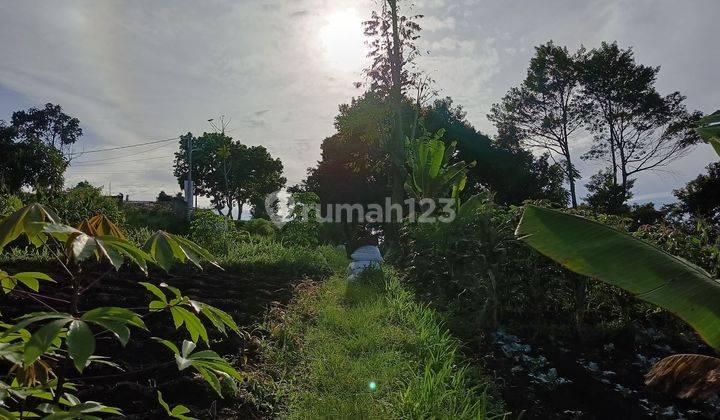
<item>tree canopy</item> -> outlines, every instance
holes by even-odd
[[[64,113],[60,106],[48,103],[44,108],[34,108],[13,112],[9,123],[0,120],[0,189],[14,194],[25,188],[30,188],[37,192],[56,191],[62,188],[64,181],[63,176],[71,158],[70,148],[83,135],[79,120]]]
[[[267,195],[278,190],[284,186],[286,179],[282,176],[283,166],[280,160],[272,157],[264,146],[247,146],[222,133],[204,133],[199,137],[195,137],[189,132],[179,140],[179,150],[175,155],[174,173],[181,187],[187,177],[189,164],[188,159],[188,138],[192,149],[192,177],[196,187],[196,193],[210,198],[214,207],[218,210],[227,209],[227,215],[231,217],[235,204],[238,208],[237,217],[240,218],[245,204],[258,202]]]

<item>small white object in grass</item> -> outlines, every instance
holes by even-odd
[[[377,386],[376,382],[374,381],[369,381],[368,386],[371,391],[372,391],[376,390]]]

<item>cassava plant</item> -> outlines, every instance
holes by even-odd
[[[86,368],[97,362],[113,366],[112,360],[102,356],[103,342],[95,339],[102,334],[112,334],[123,347],[130,341],[132,331],[145,330],[152,334],[145,321],[150,317],[159,317],[174,325],[175,329],[186,331],[188,338],[178,346],[167,339],[154,338],[169,349],[168,360],[174,359],[179,370],[194,369],[220,395],[221,381],[242,379],[241,375],[224,359],[209,349],[194,351],[200,346],[210,344],[206,326],[212,326],[225,335],[229,330],[238,334],[239,328],[230,316],[221,310],[183,295],[180,290],[164,283],[138,282],[152,297],[146,308],[140,310],[114,306],[93,307],[86,298],[90,290],[99,287],[111,272],[124,267],[148,274],[148,265],[155,265],[168,272],[174,264],[190,262],[201,268],[202,263],[217,265],[207,251],[187,239],[161,231],[151,236],[142,249],[129,242],[114,223],[102,215],[83,221],[77,229],[63,224],[52,210],[40,204],[33,204],[15,211],[0,222],[0,250],[23,235],[32,246],[48,249],[65,274],[61,280],[40,272],[9,273],[0,269],[0,282],[3,294],[20,296],[33,300],[46,310],[27,313],[13,319],[0,318],[0,364],[9,367],[0,378],[0,418],[95,419],[102,415],[121,415],[120,410],[94,401],[81,401],[76,395]],[[68,296],[47,293],[41,285],[57,281],[69,291]],[[181,405],[171,409],[160,399],[162,406],[175,418],[187,418],[188,410]],[[104,272],[98,275],[90,268],[91,263],[103,267]]]

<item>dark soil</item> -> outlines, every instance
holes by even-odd
[[[611,337],[557,340],[550,336],[525,339],[500,330],[481,343],[475,357],[482,358],[487,372],[495,376],[511,418],[536,419],[628,419],[651,418],[665,419],[686,418],[716,418],[720,412],[718,401],[697,403],[656,393],[644,386],[644,376],[655,361],[675,353],[709,353],[708,349],[697,343],[673,340],[654,330],[624,332]]]
[[[179,404],[187,405],[195,416],[219,418],[261,418],[265,413],[244,397],[248,393],[236,392],[236,397],[221,398],[207,385],[189,370],[179,372],[172,354],[167,348],[151,339],[152,336],[165,338],[177,343],[189,338],[184,328],[176,332],[168,313],[149,314],[144,319],[151,333],[132,328],[130,341],[124,349],[113,336],[99,335],[96,355],[106,356],[122,367],[123,371],[94,363],[79,377],[77,371],[72,370],[71,381],[79,385],[78,397],[82,400],[94,400],[120,408],[131,419],[163,418],[164,414],[157,400],[157,389],[162,392],[165,400],[172,406]],[[144,313],[150,298],[149,294],[137,281],[148,281],[157,285],[163,282],[178,288],[186,295],[219,308],[229,313],[247,334],[240,336],[231,333],[227,338],[218,333],[211,333],[211,348],[220,354],[229,357],[240,371],[257,357],[257,341],[253,336],[253,328],[273,302],[285,303],[291,299],[293,284],[302,280],[301,276],[286,275],[279,271],[253,272],[249,275],[242,272],[227,272],[212,268],[205,271],[186,268],[173,270],[170,275],[160,271],[152,271],[148,277],[134,271],[122,270],[118,273],[112,272],[82,298],[80,311],[102,306],[120,306]],[[0,297],[0,311],[7,320],[32,311],[48,311],[45,307],[27,297],[17,294]],[[16,262],[3,265],[3,270],[13,273],[23,271],[43,271],[61,284],[65,284],[67,275],[49,262],[40,268],[36,262]],[[69,289],[43,282],[41,290],[46,295],[62,299],[67,297]],[[107,271],[107,267],[96,267],[84,276],[96,278]],[[53,306],[60,311],[69,310],[61,304]],[[208,321],[208,332],[213,331]]]

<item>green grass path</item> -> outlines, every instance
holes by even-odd
[[[299,293],[283,318],[283,348],[275,350],[275,357],[287,370],[288,417],[294,418],[487,418],[490,405],[485,395],[488,383],[459,363],[457,342],[441,327],[432,311],[416,303],[390,271],[378,272],[350,284],[339,276]]]

